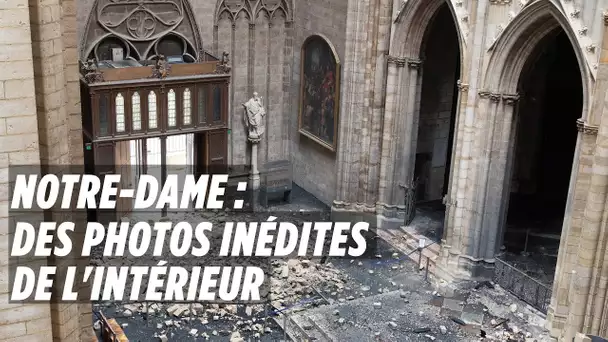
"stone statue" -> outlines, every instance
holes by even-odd
[[[245,117],[244,116],[246,128],[248,129],[248,136],[250,141],[259,140],[264,132],[263,120],[266,114],[265,110],[262,103],[262,99],[257,92],[253,92],[253,97],[243,104]]]
[[[218,63],[216,67],[216,71],[215,72],[219,74],[225,74],[230,73],[231,68],[229,62],[230,61],[228,52],[223,52],[221,59]]]

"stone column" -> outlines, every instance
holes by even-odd
[[[567,305],[569,309],[566,325],[562,332],[561,338],[565,340],[571,340],[577,332],[590,333],[606,332],[607,325],[606,294],[608,271],[604,264],[607,257],[608,228],[605,221],[605,216],[608,211],[607,205],[608,185],[608,109],[604,103],[598,134],[597,145],[594,155],[591,179],[588,191],[583,221],[578,248],[576,255],[571,256],[573,263],[572,267],[576,274],[567,292]],[[608,98],[608,93],[601,94],[604,99]],[[593,131],[593,127],[586,127],[589,132]]]
[[[398,225],[403,224],[403,206],[398,205],[393,200],[393,193],[396,187],[394,179],[395,173],[396,158],[398,154],[397,145],[397,141],[403,133],[402,131],[404,120],[404,115],[397,110],[402,89],[400,77],[406,64],[406,59],[402,57],[387,56],[387,60],[388,68],[387,72],[386,93],[381,148],[379,191],[378,197],[377,210],[382,219],[388,221],[393,221]]]
[[[477,120],[467,122],[463,117],[459,120],[456,139],[458,148],[451,182],[450,193],[446,200],[449,204],[446,213],[445,230],[438,270],[440,276],[449,279],[460,279],[485,278],[490,276],[495,248],[495,242],[498,231],[498,218],[500,195],[504,186],[504,180],[507,156],[511,147],[513,106],[517,97],[513,95],[503,95],[480,90],[476,109],[478,113],[486,113]],[[466,184],[470,182],[475,179],[475,187],[467,189]],[[486,207],[488,203],[495,206]]]
[[[258,167],[258,150],[259,144],[261,140],[260,138],[253,138],[249,137],[248,140],[251,146],[251,169],[249,177],[250,183],[250,189],[254,190],[258,190],[260,186],[260,173]]]
[[[572,194],[569,198],[569,202],[566,209],[560,241],[559,251],[553,285],[551,301],[547,315],[547,327],[551,332],[551,336],[558,337],[565,324],[569,310],[568,295],[571,282],[572,271],[575,267],[573,258],[577,253],[580,241],[587,197],[589,190],[593,164],[593,158],[597,137],[598,127],[579,119],[577,123],[579,134],[576,152],[575,167],[572,171],[573,175],[573,183],[570,190]],[[607,82],[602,85],[597,85],[596,89],[603,87],[605,93]]]

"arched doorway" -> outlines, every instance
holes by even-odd
[[[515,114],[516,131],[510,163],[508,194],[509,198],[502,249],[504,259],[524,269],[532,276],[549,285],[553,281],[561,233],[569,191],[572,168],[578,134],[576,124],[583,110],[583,88],[581,74],[576,55],[568,36],[559,25],[539,42],[525,64],[518,82],[519,102]]]
[[[424,35],[421,48],[421,58],[423,63],[420,89],[420,101],[419,114],[414,117],[416,129],[414,133],[415,159],[413,171],[413,178],[416,183],[416,201],[418,210],[425,219],[431,218],[431,225],[416,227],[424,231],[425,235],[439,239],[442,235],[445,209],[442,199],[448,191],[451,161],[457,111],[458,93],[457,83],[460,73],[460,56],[458,35],[453,16],[448,6],[445,2],[436,12]]]

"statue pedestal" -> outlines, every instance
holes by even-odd
[[[255,136],[251,136],[247,138],[251,145],[251,169],[249,177],[250,183],[250,190],[258,190],[260,187],[260,173],[258,167],[258,149],[260,138]]]

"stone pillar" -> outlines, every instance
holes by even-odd
[[[377,210],[383,221],[393,221],[397,224],[403,223],[402,213],[405,208],[396,204],[392,201],[392,195],[395,187],[394,176],[394,168],[397,152],[396,142],[399,136],[403,121],[403,116],[397,112],[401,89],[400,76],[406,63],[406,59],[401,57],[387,56],[387,76],[385,105],[381,146],[380,170],[379,181]]]
[[[511,170],[510,157],[514,152],[514,146],[516,126],[513,121],[517,95],[492,93],[487,91],[480,91],[477,106],[477,113],[486,113],[473,122],[466,122],[461,117],[457,125],[456,136],[458,149],[455,153],[454,170],[451,179],[450,191],[445,200],[447,208],[445,224],[447,228],[444,233],[438,266],[440,276],[450,279],[470,279],[491,277],[495,253],[500,243],[500,238],[505,218],[506,201]],[[464,186],[475,179],[475,187],[468,189]]]
[[[573,271],[577,272],[567,291],[567,299],[568,314],[560,340],[572,340],[577,332],[589,333],[596,335],[606,335],[608,326],[608,307],[606,303],[606,297],[608,270],[605,266],[605,260],[608,260],[608,228],[605,221],[605,216],[608,211],[607,205],[608,185],[608,135],[608,108],[604,103],[597,139],[597,144],[594,155],[591,179],[588,191],[581,233],[577,253],[571,256]],[[600,95],[605,100],[608,96],[608,92]],[[561,272],[568,271],[562,268]]]
[[[250,183],[250,189],[254,190],[258,190],[260,186],[260,174],[258,166],[258,149],[261,139],[258,138],[256,139],[249,137],[248,140],[251,146],[251,169],[249,177]]]
[[[558,337],[565,325],[569,309],[568,297],[574,266],[574,257],[578,251],[584,219],[584,212],[592,174],[593,158],[597,137],[597,126],[591,125],[582,120],[578,120],[577,125],[579,133],[575,164],[576,168],[573,168],[573,184],[571,188],[571,194],[566,210],[560,241],[559,251],[553,285],[551,301],[547,315],[547,327],[553,337]],[[602,81],[603,85],[596,83],[596,89],[603,88],[605,93],[608,83]]]

